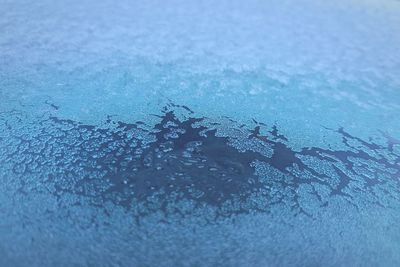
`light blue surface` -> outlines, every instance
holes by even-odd
[[[378,1],[341,0],[331,4],[320,1],[153,1],[64,1],[0,1],[0,266],[301,266],[398,266],[400,262],[400,47],[400,2],[392,0]],[[159,129],[157,125],[167,112],[174,112],[180,131],[193,129],[183,125],[191,118],[205,118],[195,126],[217,131],[213,138],[219,144],[206,146],[210,161],[214,154],[230,152],[232,166],[242,165],[246,155],[253,160],[252,167],[262,182],[260,188],[252,184],[239,186],[237,195],[216,204],[196,200],[200,186],[180,201],[160,189],[158,197],[168,199],[171,210],[165,213],[158,206],[161,200],[151,195],[144,201],[133,197],[130,210],[115,203],[115,199],[125,197],[111,195],[97,204],[97,194],[108,185],[102,174],[88,169],[106,166],[95,158],[102,153],[118,155],[120,146],[115,136],[141,143],[138,148],[156,153],[159,145],[175,136],[156,137],[162,128],[175,129],[171,120]],[[283,146],[299,161],[280,169],[279,164],[270,160],[279,146]],[[100,186],[81,194],[74,187],[76,182],[91,187],[85,175],[100,180]],[[118,128],[118,122],[139,126],[135,131]],[[185,158],[186,151],[165,152],[171,157]],[[331,193],[340,187],[343,177],[349,180],[340,194]],[[249,191],[267,189],[267,198]],[[298,184],[293,180],[296,175],[311,182]],[[260,134],[250,137],[251,130],[260,125]],[[87,137],[81,140],[73,134],[83,130]],[[285,139],[280,139],[272,133],[274,126]],[[187,192],[177,181],[177,194]],[[308,155],[307,148],[315,148],[316,155]],[[190,175],[197,177],[190,168],[182,167]],[[210,193],[227,190],[227,184]],[[313,170],[321,176],[313,181]],[[378,180],[376,184],[365,179]]]

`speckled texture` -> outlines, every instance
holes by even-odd
[[[7,266],[397,266],[400,262],[400,128],[400,2],[392,0],[376,1],[340,0],[333,4],[320,1],[196,1],[148,1],[141,3],[130,1],[72,1],[68,2],[36,1],[0,1],[0,194],[0,266]]]

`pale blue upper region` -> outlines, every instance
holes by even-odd
[[[58,103],[66,102],[59,111],[67,116],[82,120],[101,120],[110,113],[129,119],[143,117],[168,98],[174,102],[189,105],[199,113],[232,116],[246,120],[253,118],[271,123],[277,121],[286,133],[295,136],[298,142],[313,144],[325,134],[320,132],[320,125],[335,128],[345,126],[354,133],[369,136],[379,129],[398,135],[400,120],[396,114],[399,110],[400,58],[398,51],[400,44],[400,4],[396,1],[381,1],[342,1],[332,4],[315,1],[252,1],[244,3],[226,1],[210,2],[184,1],[135,3],[131,1],[107,2],[80,1],[67,4],[40,1],[34,2],[11,1],[2,4],[5,13],[0,20],[1,30],[0,45],[2,96],[12,98],[24,93],[24,99],[49,97]]]

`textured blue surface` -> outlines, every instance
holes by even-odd
[[[392,0],[378,1],[340,0],[333,4],[320,1],[173,1],[148,1],[141,3],[130,1],[64,1],[0,1],[0,248],[0,266],[314,266],[400,266],[400,2]]]

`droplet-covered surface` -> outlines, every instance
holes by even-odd
[[[347,265],[396,266],[400,264],[400,144],[400,58],[397,52],[400,47],[400,3],[396,1],[340,1],[334,4],[305,1],[251,1],[247,3],[174,1],[169,4],[153,1],[140,4],[123,1],[118,3],[85,1],[67,4],[47,2],[1,1],[0,6],[4,13],[0,19],[0,260],[2,266],[196,266]]]

